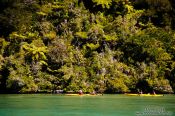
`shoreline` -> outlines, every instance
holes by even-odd
[[[21,94],[27,94],[25,95],[29,94],[27,95],[34,94],[43,94],[58,95],[79,95],[81,94],[75,93],[0,93],[0,95],[11,94],[11,95],[15,94],[13,95],[17,94],[21,95],[19,94],[23,95]],[[81,95],[126,95],[132,94],[139,95],[141,94],[135,93],[99,93],[95,94],[85,93]],[[161,95],[159,94],[164,95],[175,95],[175,93],[157,93],[154,95]],[[152,95],[154,94],[147,93],[142,94],[145,95]]]

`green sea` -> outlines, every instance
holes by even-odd
[[[11,94],[13,95],[0,95],[0,116],[175,116],[175,96],[173,95],[167,95],[160,97],[146,97],[136,96],[118,95],[114,95],[92,96],[72,96],[45,94],[23,94],[15,95]]]

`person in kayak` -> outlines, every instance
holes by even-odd
[[[142,90],[139,90],[138,88],[138,93],[139,95],[143,94]]]
[[[92,95],[96,95],[96,91],[95,90],[90,94]]]
[[[79,95],[83,95],[83,91],[81,90],[79,90]]]
[[[153,89],[153,95],[156,95],[155,91]]]

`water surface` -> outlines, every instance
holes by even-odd
[[[27,95],[23,95],[19,94],[21,95],[0,95],[0,116],[139,116],[143,115],[146,116],[150,115],[149,116],[153,115],[160,116],[175,116],[175,96],[173,95],[169,95],[161,97],[143,97],[137,96],[115,95],[93,96],[74,96],[52,95],[48,95],[50,94],[45,95],[41,94]]]

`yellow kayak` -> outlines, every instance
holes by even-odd
[[[148,96],[148,97],[150,96],[153,97],[151,96],[155,97],[164,96],[161,94],[154,94],[156,95],[150,94],[127,94],[125,95],[132,96]]]
[[[64,94],[67,96],[99,96],[103,94],[101,94]]]

